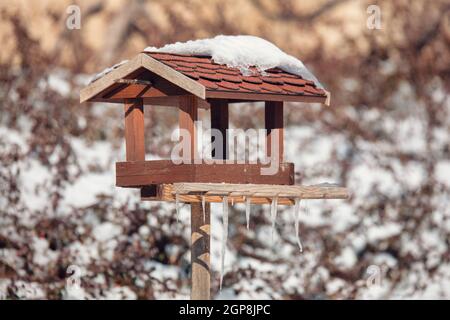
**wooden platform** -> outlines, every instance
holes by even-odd
[[[116,185],[120,187],[140,187],[157,184],[168,184],[180,182],[190,182],[203,183],[207,182],[218,183],[238,183],[261,184],[290,185],[294,185],[294,165],[291,163],[280,163],[279,172],[275,175],[261,175],[261,169],[266,165],[258,164],[230,164],[226,163],[206,164],[175,164],[170,160],[156,160],[152,161],[134,161],[120,162],[116,163]]]
[[[293,205],[296,198],[305,199],[346,199],[350,196],[347,188],[331,185],[300,186],[294,185],[283,185],[255,184],[236,184],[214,183],[175,183],[173,184],[162,184],[149,189],[143,189],[141,195],[143,201],[167,201],[171,202],[175,201],[177,193],[180,202],[193,203],[202,202],[202,198],[205,197],[205,202],[222,202],[223,196],[228,196],[229,201],[235,203],[244,203],[249,196],[252,204],[270,204],[274,197],[278,197],[278,203],[281,205]]]

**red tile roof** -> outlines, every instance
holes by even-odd
[[[214,63],[210,57],[203,57],[161,53],[153,53],[145,52],[146,54],[204,85],[208,91],[242,92],[249,93],[281,94],[284,95],[326,96],[326,91],[320,88],[312,81],[303,79],[300,76],[288,73],[278,68],[269,69],[262,73],[255,68],[251,68],[252,74],[249,76],[241,74],[240,70],[236,68],[232,68]]]

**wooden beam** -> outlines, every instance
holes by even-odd
[[[152,82],[148,80],[136,79],[117,79],[114,81],[115,83],[132,85],[136,84],[139,85],[152,86],[153,84]]]
[[[231,104],[233,100],[248,101],[276,101],[295,102],[314,103],[318,103],[325,104],[329,100],[328,96],[300,95],[286,95],[263,93],[256,93],[236,92],[222,91],[210,90],[206,92],[206,98],[223,99],[228,99]]]
[[[179,107],[186,96],[184,95],[173,95],[175,96],[159,97],[143,98],[144,104],[144,105],[163,106]],[[208,109],[210,108],[210,104],[206,101],[201,99],[197,99],[197,105],[198,109]]]
[[[144,161],[145,159],[144,125],[144,116],[143,103],[141,99],[135,99],[133,100],[127,100],[125,104],[125,129],[126,151],[126,157],[127,161]]]
[[[156,196],[147,197],[143,196],[140,200],[147,201],[175,201],[175,194],[178,194],[178,198],[180,202],[193,203],[201,203],[204,197],[206,203],[218,203],[222,202],[224,196],[228,196],[229,202],[238,203],[244,203],[249,196],[252,204],[270,204],[274,197],[278,197],[278,203],[281,205],[295,205],[295,198],[304,199],[348,199],[350,195],[346,188],[332,185],[322,185],[308,186],[288,185],[284,186],[267,184],[261,185],[247,184],[195,183],[175,183],[158,185],[157,189]]]
[[[265,127],[267,131],[266,148],[267,156],[273,160],[270,161],[276,160],[282,163],[284,155],[284,136],[283,113],[283,102],[266,101],[265,106]],[[278,154],[274,154],[272,147],[272,142],[276,146],[278,146]],[[274,139],[278,139],[275,142]]]
[[[195,121],[197,121],[198,113],[197,98],[191,95],[180,98],[179,115],[179,128],[187,131],[190,135],[189,139],[183,142],[184,146],[184,150],[190,150],[190,155],[183,155],[186,159],[189,158],[192,160],[196,159],[198,157],[197,142],[197,134],[195,126]]]
[[[202,202],[191,203],[191,265],[192,271],[191,286],[191,300],[210,300],[210,284],[211,280],[210,265],[210,203],[205,203],[204,214],[203,211]]]
[[[269,184],[282,185],[294,185],[294,165],[291,163],[281,163],[277,175],[262,175],[261,170],[268,167],[267,165],[257,164],[228,164],[224,162],[211,164],[176,164],[169,160],[153,160],[147,161],[120,162],[116,163],[116,185],[122,187],[140,187],[153,184],[171,183],[180,182],[201,182],[234,183]]]
[[[222,135],[222,150],[219,150],[217,153],[216,150],[212,150],[212,159],[227,159],[229,154],[229,150],[227,129],[229,128],[229,113],[228,102],[225,100],[217,100],[215,99],[210,101],[211,119],[211,129],[215,129],[219,130]]]

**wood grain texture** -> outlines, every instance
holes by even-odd
[[[267,156],[274,159],[271,161],[279,161],[279,163],[283,162],[284,152],[284,136],[283,113],[283,102],[269,101],[265,103],[265,127],[267,131],[266,146]],[[272,143],[276,146],[278,146],[278,155],[274,154],[272,158]]]
[[[175,164],[170,160],[154,160],[152,161],[138,161],[120,162],[116,163],[116,185],[122,187],[140,187],[148,185],[181,182],[194,182],[239,183],[266,184],[294,185],[294,165],[291,163],[281,163],[279,171],[276,175],[261,175],[261,168],[267,166],[260,164],[229,164],[222,162],[214,164]]]
[[[229,202],[238,203],[245,203],[246,197],[250,197],[252,204],[270,204],[274,197],[278,197],[278,203],[281,205],[295,205],[295,198],[304,199],[349,199],[349,193],[347,189],[343,187],[327,186],[304,186],[292,185],[288,186],[272,185],[236,184],[190,183],[176,183],[174,184],[162,184],[157,187],[156,196],[148,197],[143,196],[141,200],[148,201],[175,201],[175,194],[178,193],[180,202],[193,203],[202,202],[202,196],[205,196],[205,202],[222,202],[223,196],[228,196]]]
[[[185,96],[180,99],[179,114],[179,128],[187,131],[190,135],[189,139],[183,141],[183,150],[190,150],[190,155],[183,155],[183,158],[195,159],[199,157],[197,147],[197,131],[195,126],[195,122],[198,118],[198,113],[197,98],[193,96]]]
[[[192,270],[191,277],[191,300],[210,300],[210,285],[211,281],[210,264],[210,203],[205,203],[205,217],[203,217],[203,210],[202,203],[191,203],[191,266]]]
[[[125,104],[125,129],[126,151],[126,157],[127,161],[145,161],[145,152],[144,129],[144,117],[143,102],[139,98],[134,100],[127,100]]]

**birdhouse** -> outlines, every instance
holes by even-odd
[[[177,208],[180,203],[191,204],[192,252],[192,298],[208,299],[210,294],[209,231],[209,202],[235,203],[296,205],[298,199],[343,199],[348,197],[347,189],[331,185],[305,186],[295,185],[294,164],[284,161],[284,136],[283,115],[286,102],[302,102],[329,105],[330,95],[312,76],[310,80],[298,73],[293,73],[277,66],[264,69],[249,65],[245,68],[224,64],[210,56],[194,54],[184,54],[147,50],[128,61],[109,69],[81,91],[80,102],[101,102],[122,104],[124,108],[126,161],[116,163],[116,186],[141,189],[141,200],[177,202]],[[269,161],[239,162],[231,156],[234,151],[230,149],[230,139],[229,120],[229,105],[243,103],[264,102],[264,154]],[[183,149],[179,160],[145,160],[144,121],[145,109],[157,106],[178,108],[180,137]],[[209,109],[211,128],[221,139],[211,138],[215,145],[209,158],[215,161],[207,161],[198,148],[199,139],[196,124],[199,109]],[[275,162],[275,169],[269,172]]]

